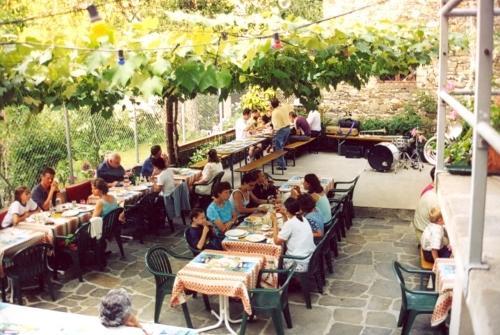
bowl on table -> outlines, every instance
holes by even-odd
[[[245,237],[245,240],[249,242],[256,243],[262,242],[267,240],[267,238],[265,235],[261,234],[250,234]]]

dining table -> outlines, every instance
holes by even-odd
[[[435,281],[435,291],[439,293],[438,299],[437,299],[431,319],[431,326],[434,327],[444,322],[447,318],[452,307],[453,289],[456,277],[456,271],[455,260],[452,258],[437,258],[434,263],[433,270],[436,276]]]
[[[272,132],[260,132],[242,139],[233,140],[218,146],[215,149],[219,155],[227,155],[229,158],[229,166],[231,174],[231,184],[234,188],[234,166],[235,162],[234,159],[237,154],[241,152],[245,152],[245,165],[247,162],[247,156],[246,152],[251,146],[256,145],[265,141],[272,137]]]
[[[0,303],[0,334],[19,335],[99,335],[103,334],[142,335],[146,334],[153,335],[194,335],[198,333],[195,330],[191,329],[161,324],[145,323],[141,323],[143,329],[139,328],[122,326],[119,327],[107,328],[102,325],[98,315],[92,316],[51,310],[10,304]]]
[[[45,234],[46,242],[53,244],[56,236],[61,236],[74,233],[79,226],[83,223],[88,222],[95,207],[94,205],[88,204],[65,203],[57,206],[60,206],[52,211],[41,212],[33,214],[25,220],[19,223],[17,227],[29,230],[39,231]]]
[[[205,250],[199,254],[181,269],[177,273],[175,281],[173,285],[171,299],[171,305],[176,306],[186,301],[186,290],[197,292],[202,294],[219,296],[219,312],[210,311],[218,320],[216,324],[204,327],[196,330],[198,333],[210,331],[221,327],[223,323],[230,334],[236,334],[229,323],[239,323],[242,320],[236,320],[231,318],[229,308],[229,297],[240,299],[245,313],[251,315],[252,311],[248,290],[256,287],[259,280],[259,274],[265,265],[265,258],[262,256],[240,252],[211,250]]]
[[[224,250],[229,251],[243,252],[249,254],[253,254],[266,257],[265,269],[278,269],[283,252],[283,246],[275,244],[273,238],[272,223],[270,215],[275,206],[268,204],[264,204],[269,211],[268,213],[257,212],[250,215],[238,226],[226,232],[226,236],[222,242],[222,246]],[[278,283],[277,276],[273,274],[269,274],[261,279],[261,285],[269,287],[277,287]],[[277,213],[277,219],[278,227],[282,226],[284,221],[282,214]]]

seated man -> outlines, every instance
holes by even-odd
[[[156,158],[161,158],[162,156],[162,151],[160,146],[159,145],[155,145],[151,147],[150,152],[151,154],[144,162],[141,169],[141,176],[142,176],[149,179],[153,174],[154,168],[152,161]]]
[[[256,128],[256,123],[253,117],[251,117],[251,111],[249,108],[245,108],[242,113],[242,117],[236,120],[235,127],[235,139],[238,140],[245,139],[252,135]],[[250,146],[248,149],[248,157],[251,162],[255,157],[261,151],[259,146]]]
[[[297,113],[293,111],[289,113],[289,117],[290,121],[293,125],[295,130],[295,134],[290,134],[289,138],[289,142],[302,141],[304,141],[310,139],[311,133],[311,129],[309,124],[305,118],[296,114]]]
[[[278,194],[278,188],[274,184],[269,178],[267,174],[260,170],[254,170],[250,172],[257,176],[257,182],[252,192],[257,199],[265,200],[270,203],[277,198]],[[256,206],[260,205],[251,201],[250,206]]]
[[[429,218],[429,214],[432,208],[439,207],[438,201],[437,194],[434,188],[429,188],[429,184],[422,194],[417,204],[415,211],[414,217],[412,223],[416,235],[417,243],[420,243],[422,234],[425,229],[430,222]],[[434,170],[431,170],[432,185],[434,181]]]
[[[33,190],[31,195],[32,199],[38,206],[41,210],[45,211],[49,210],[52,205],[55,205],[55,200],[59,193],[58,184],[54,179],[55,173],[54,169],[48,167],[42,170],[40,182]]]
[[[124,181],[125,170],[121,165],[121,156],[117,153],[110,153],[107,157],[99,166],[97,170],[97,177],[103,179],[110,186],[115,186],[118,181]]]

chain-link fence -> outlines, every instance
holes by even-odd
[[[33,187],[38,181],[39,175],[43,168],[49,166],[55,169],[60,183],[66,184],[71,182],[71,174],[75,177],[73,181],[91,178],[98,164],[102,161],[105,154],[114,151],[119,152],[122,158],[122,164],[126,169],[140,164],[149,156],[151,145],[160,144],[165,149],[165,114],[160,105],[153,101],[137,103],[128,101],[117,106],[111,117],[105,118],[99,114],[91,114],[89,110],[45,110],[37,115],[24,108],[11,108],[4,111],[3,118],[0,122],[0,188],[0,205],[5,205],[11,200],[14,187],[22,185]],[[231,118],[231,99],[220,105],[216,96],[201,96],[196,99],[179,105],[178,126],[180,144],[207,136],[223,130],[225,121],[226,127],[232,127]],[[70,144],[68,151],[68,140]]]

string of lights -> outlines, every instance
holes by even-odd
[[[89,52],[97,51],[101,52],[118,53],[119,63],[124,63],[124,52],[147,52],[172,51],[181,48],[193,48],[209,46],[219,46],[223,43],[229,42],[228,36],[235,37],[231,42],[236,42],[244,40],[273,39],[272,48],[279,49],[283,48],[280,34],[285,34],[288,32],[274,32],[270,34],[258,35],[242,35],[234,33],[222,32],[190,31],[186,30],[180,31],[168,30],[172,32],[195,33],[203,32],[204,33],[217,35],[217,40],[207,43],[192,45],[178,45],[166,47],[146,48],[93,48],[62,45],[29,41],[10,41],[0,42],[0,45],[24,45],[29,46]],[[102,20],[97,9],[101,4],[96,5],[94,4],[84,8],[76,8],[65,11],[15,20],[0,22],[0,25],[5,24],[12,24],[16,22],[23,22],[73,13],[83,11],[88,11],[92,23]],[[318,24],[352,14],[359,11],[388,2],[390,0],[382,0],[367,5],[319,20],[310,22],[293,28],[293,31],[303,29]],[[291,44],[285,41],[282,42],[286,44]]]

